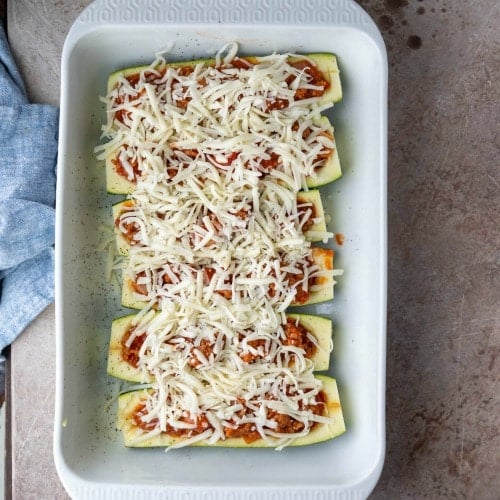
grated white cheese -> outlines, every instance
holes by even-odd
[[[125,283],[135,282],[137,300],[145,304],[126,343],[128,348],[139,335],[146,334],[139,353],[139,369],[154,377],[153,390],[145,401],[144,423],[155,423],[155,430],[141,433],[136,440],[147,439],[159,432],[186,429],[190,433],[172,448],[203,440],[212,443],[224,438],[229,430],[248,423],[264,439],[282,447],[309,431],[313,423],[326,420],[311,410],[322,384],[313,376],[314,366],[301,349],[283,343],[284,312],[293,302],[298,289],[308,292],[310,279],[327,274],[311,262],[311,247],[302,229],[313,211],[304,211],[296,196],[333,144],[326,124],[314,120],[326,107],[316,98],[294,99],[297,89],[319,89],[310,83],[307,72],[290,64],[290,54],[276,54],[259,58],[256,64],[236,63],[237,44],[228,44],[217,54],[213,65],[199,63],[193,68],[167,66],[162,56],[133,78],[120,76],[105,100],[108,119],[101,132],[110,140],[95,150],[99,158],[111,158],[120,165],[127,179],[136,183],[129,205],[120,215],[116,226],[126,235],[133,228],[128,258],[123,274]],[[273,411],[287,416],[304,426],[298,433],[279,433]],[[334,235],[328,232],[312,233],[326,241]],[[202,416],[204,427],[197,426]]]

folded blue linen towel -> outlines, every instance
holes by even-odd
[[[0,351],[14,340],[24,329],[54,298],[54,215],[56,172],[58,109],[51,105],[29,104],[23,82],[12,57],[4,30],[0,26]]]

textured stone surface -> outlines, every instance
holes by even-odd
[[[497,499],[500,488],[499,389],[500,364],[497,357],[500,349],[500,171],[498,163],[499,37],[495,22],[500,16],[500,4],[493,0],[476,0],[473,6],[466,0],[366,0],[358,2],[368,11],[382,31],[388,50],[390,71],[389,188],[389,281],[387,377],[387,454],[384,472],[371,498],[460,498]],[[11,347],[13,479],[13,498],[66,498],[52,460],[53,370],[53,307],[45,311]],[[60,54],[67,28],[88,1],[50,0],[13,0],[8,2],[9,34],[16,58],[28,82],[28,90],[34,101],[58,103]]]

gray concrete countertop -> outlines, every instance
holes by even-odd
[[[389,186],[389,269],[387,379],[387,453],[383,475],[370,498],[457,498],[496,499],[500,490],[500,400],[499,395],[500,309],[500,183],[498,122],[500,95],[499,31],[500,3],[494,0],[365,0],[359,2],[377,22],[386,42],[390,67]],[[11,468],[12,498],[67,498],[53,465],[52,442],[54,391],[54,306],[48,307],[10,347],[10,382]],[[8,35],[32,101],[58,104],[60,56],[65,35],[74,19],[91,0],[11,0],[7,1]]]

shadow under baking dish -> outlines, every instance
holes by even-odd
[[[59,474],[68,491],[76,496],[95,487],[116,492],[126,488],[149,493],[164,491],[216,493],[230,487],[232,492],[285,491],[290,487],[295,493],[356,491],[363,497],[373,488],[382,467],[385,445],[384,415],[385,395],[386,167],[386,59],[379,42],[354,27],[316,26],[293,27],[267,26],[190,26],[160,25],[116,26],[101,25],[66,44],[63,62],[57,212],[57,261],[56,268],[57,310],[57,394],[54,451]],[[229,41],[238,41],[243,54],[264,54],[272,52],[334,52],[338,57],[344,89],[344,100],[327,113],[335,128],[344,177],[321,190],[326,212],[331,218],[330,229],[345,235],[345,244],[336,248],[336,267],[346,271],[338,280],[335,301],[309,308],[334,320],[334,346],[330,374],[337,379],[348,432],[331,442],[283,451],[236,449],[183,449],[165,453],[163,449],[126,449],[115,426],[116,400],[121,384],[105,374],[111,319],[120,315],[119,289],[105,280],[106,256],[97,250],[101,237],[100,225],[111,224],[111,204],[118,200],[105,193],[104,169],[94,159],[93,148],[99,143],[100,127],[106,116],[98,95],[105,95],[108,73],[123,67],[149,63],[157,51],[174,41],[171,60],[209,56]]]

